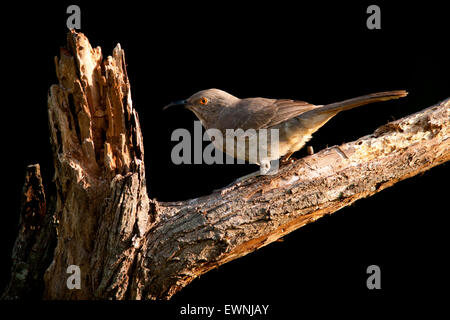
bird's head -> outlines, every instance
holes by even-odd
[[[167,109],[168,107],[181,105],[190,110],[195,114],[206,128],[212,127],[219,114],[225,108],[233,106],[240,99],[222,90],[216,89],[208,89],[197,92],[187,99],[174,102],[164,107],[163,110]]]

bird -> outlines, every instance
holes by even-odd
[[[223,134],[223,139],[216,139],[211,137],[212,142],[216,148],[238,159],[247,161],[260,166],[260,174],[266,174],[273,171],[271,161],[281,159],[282,163],[288,162],[293,153],[299,150],[311,139],[313,134],[339,112],[347,110],[370,103],[383,101],[405,97],[408,93],[404,90],[395,90],[369,94],[325,105],[317,105],[298,100],[265,98],[259,97],[241,99],[220,89],[213,88],[199,91],[186,99],[173,102],[165,106],[163,110],[176,106],[183,106],[193,112],[207,131],[215,130]],[[275,139],[270,140],[265,146],[258,141],[255,148],[249,147],[249,140],[252,135],[242,134],[249,131],[258,136],[262,131],[271,138],[275,136],[277,148],[271,148],[274,144]],[[238,146],[241,142],[246,144],[243,152],[238,152]],[[268,133],[266,132],[276,132],[276,135]],[[237,130],[241,134],[236,134]]]

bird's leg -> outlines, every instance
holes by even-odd
[[[291,157],[294,152],[291,152],[291,153],[284,155],[281,159],[281,163],[284,164],[288,164],[292,163],[296,160],[295,158],[291,158]]]
[[[265,175],[268,174],[271,168],[271,165],[270,160],[261,160],[260,163],[260,173],[261,175]]]
[[[282,157],[281,160],[281,164],[288,164],[292,163],[298,159],[291,157],[294,152],[287,154]],[[307,146],[307,151],[308,155],[310,155],[314,154],[314,150],[312,146]]]
[[[260,161],[260,175],[273,175],[277,173],[279,166],[279,159],[275,160],[264,159]]]

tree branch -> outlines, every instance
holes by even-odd
[[[54,155],[57,198],[53,215],[57,221],[57,242],[53,260],[45,273],[45,299],[168,299],[198,276],[225,263],[254,251],[323,216],[337,211],[361,198],[368,197],[400,181],[425,171],[450,159],[449,121],[450,99],[417,113],[378,128],[374,133],[352,142],[326,149],[283,167],[275,175],[256,177],[196,199],[177,202],[159,202],[148,198],[145,181],[143,142],[137,114],[132,107],[129,81],[126,74],[124,53],[118,44],[112,56],[103,61],[100,48],[92,49],[85,35],[74,33],[68,34],[68,49],[62,51],[56,65],[59,84],[51,87],[48,102],[49,121]],[[83,284],[81,290],[69,290],[66,286],[66,269],[71,263],[80,266]]]
[[[159,204],[159,223],[151,229],[144,245],[147,257],[139,267],[142,282],[142,274],[145,279],[143,286],[146,298],[168,298],[198,276],[222,264],[252,252],[323,216],[334,212],[362,198],[370,196],[400,181],[425,171],[450,159],[449,119],[450,99],[442,103],[381,127],[372,134],[342,145],[325,149],[281,169],[277,175],[255,178],[241,185],[236,185],[204,197],[187,201]]]

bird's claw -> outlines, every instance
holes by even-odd
[[[287,164],[291,164],[295,162],[297,159],[298,161],[298,159],[291,157],[289,158],[282,158],[281,160],[281,164],[285,165]]]

